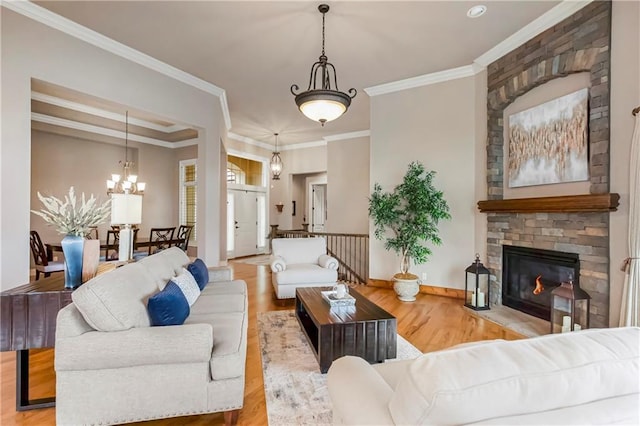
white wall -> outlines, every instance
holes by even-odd
[[[322,173],[316,173],[303,175],[304,179],[305,196],[306,200],[305,209],[305,214],[309,225],[308,229],[311,231],[320,232],[326,232],[326,228],[322,229],[314,229],[315,221],[313,216],[314,212],[314,185],[325,185],[325,201],[326,198],[327,172]],[[325,221],[327,213],[326,208],[326,202],[325,205]]]
[[[487,73],[486,69],[474,76],[475,94],[475,163],[475,186],[474,184],[476,205],[474,206],[475,218],[475,231],[474,246],[481,260],[486,264],[487,262],[487,221],[486,214],[477,212],[477,201],[487,200],[487,150],[486,146],[487,132]]]
[[[292,175],[292,189],[291,187],[292,201],[296,201],[296,214],[294,217],[292,211],[292,229],[302,229],[302,225],[306,214],[305,185],[305,174]]]
[[[87,197],[93,194],[101,203],[107,200],[105,181],[114,173],[121,173],[122,169],[119,161],[124,161],[124,146],[100,142],[33,130],[31,136],[31,210],[39,210],[43,207],[37,196],[37,192],[61,198],[68,193],[69,187],[73,185],[78,198],[83,191]],[[132,141],[129,145],[129,159],[135,161],[136,170],[140,180],[148,183],[144,198],[139,237],[148,236],[150,227],[178,226],[178,161],[176,157],[177,150],[139,143]],[[30,228],[37,231],[44,242],[59,242],[62,237],[55,228],[46,224],[43,219],[35,215],[30,215]],[[101,239],[105,239],[106,231],[110,226],[108,221],[98,227]]]
[[[309,224],[306,181],[309,176],[325,175],[328,183],[327,190],[328,218],[326,222],[326,232],[368,233],[368,222],[367,207],[369,191],[369,166],[370,158],[368,137],[328,142],[327,146],[280,151],[284,166],[279,182],[269,179],[269,197],[268,201],[269,223],[278,225],[280,229],[300,229],[305,215]],[[240,151],[270,159],[272,152],[262,148],[227,138],[224,145],[229,149]],[[278,213],[275,204],[280,202],[284,203],[283,212]],[[296,200],[296,216],[292,216],[292,202]]]
[[[283,163],[283,171],[278,181],[270,180],[269,183],[270,200],[269,204],[270,224],[279,225],[279,229],[293,229],[292,210],[292,199],[293,175],[325,172],[327,167],[327,150],[326,146],[315,147],[291,150],[281,151],[281,155]],[[283,213],[278,213],[276,209],[275,204],[280,202],[284,204]]]
[[[619,321],[624,275],[620,270],[620,264],[628,255],[629,189],[629,156],[634,123],[634,118],[631,114],[632,109],[640,105],[640,2],[613,1],[612,13],[611,63],[610,138],[610,192],[621,194],[619,210],[610,214],[610,326],[617,326]]]
[[[199,230],[205,238],[199,244],[199,254],[209,265],[219,264],[220,207],[219,140],[226,136],[220,103],[217,97],[112,54],[6,9],[2,8],[1,20],[2,106],[1,112],[0,181],[0,285],[3,290],[27,283],[29,278],[30,177],[31,133],[30,104],[31,78],[38,79],[120,104],[129,108],[144,111],[189,125],[199,130],[198,147],[198,169],[202,179],[198,189],[198,200],[205,200],[198,206]]]
[[[476,86],[482,82],[481,77],[475,76],[373,97],[371,103],[371,142],[370,191],[376,181],[386,190],[390,190],[401,181],[410,162],[414,160],[422,161],[427,170],[437,171],[433,184],[443,192],[451,210],[452,220],[441,222],[439,228],[443,246],[432,247],[433,254],[425,265],[412,266],[411,271],[421,276],[423,271],[427,273],[426,284],[452,288],[464,288],[463,271],[470,264],[481,247],[477,245],[475,236],[477,215],[476,200],[477,144],[485,144],[486,134],[480,136],[481,124],[477,123],[476,105],[481,103],[475,98],[482,96]],[[399,269],[399,259],[397,255],[385,251],[383,242],[372,238],[370,254],[370,276],[375,279],[390,279]],[[484,179],[485,167],[483,164],[482,174]]]
[[[218,196],[219,214],[219,236],[218,241],[219,259],[221,264],[226,264],[227,256],[227,240],[228,236],[227,231],[227,223],[228,219],[227,214],[227,197],[228,199],[227,190],[227,152],[223,142],[219,146],[219,168],[218,172],[220,181],[220,190]]]
[[[369,137],[365,137],[328,142],[327,180],[327,219],[325,223],[326,232],[335,233],[359,233],[368,234],[369,229],[368,218],[369,176],[370,151],[369,146]]]

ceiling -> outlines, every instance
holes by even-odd
[[[382,84],[468,65],[521,28],[557,5],[560,1],[334,1],[326,18],[326,55],[336,68],[340,90],[345,91],[354,86],[358,93],[345,115],[323,127],[303,116],[297,109],[290,88],[294,83],[306,90],[311,66],[318,58],[321,48],[321,15],[317,9],[319,1],[42,1],[37,4],[117,41],[224,89],[227,97],[232,133],[270,144],[274,142],[273,132],[278,132],[280,145],[319,141],[325,137],[370,129],[370,100],[364,89]],[[478,3],[486,4],[488,10],[483,17],[471,19],[466,16],[467,10]]]
[[[33,129],[104,142],[120,144],[122,139],[130,140],[167,147],[178,147],[197,143],[198,131],[142,111],[130,110],[122,105],[39,80],[32,79],[31,88],[32,92],[31,97],[32,127]]]

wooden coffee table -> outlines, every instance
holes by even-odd
[[[331,288],[315,287],[317,288],[296,288],[295,315],[317,359],[322,373],[326,373],[334,360],[346,355],[358,356],[371,363],[379,362],[396,357],[397,341],[396,318],[363,296],[354,289],[350,289],[350,294],[356,299],[355,306],[331,308],[329,304],[322,298],[321,291],[331,290]]]

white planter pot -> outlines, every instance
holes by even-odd
[[[416,300],[416,296],[419,291],[418,277],[412,274],[406,274],[411,277],[403,278],[398,277],[399,274],[397,274],[393,277],[394,281],[394,289],[398,297],[401,301],[411,302]]]

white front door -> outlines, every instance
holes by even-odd
[[[235,257],[247,256],[257,254],[258,210],[257,194],[254,192],[239,190],[232,190],[234,200],[233,204],[234,218],[234,247],[232,256]]]
[[[313,194],[312,197],[312,232],[324,232],[324,227],[326,215],[326,184],[313,184],[312,187]]]

